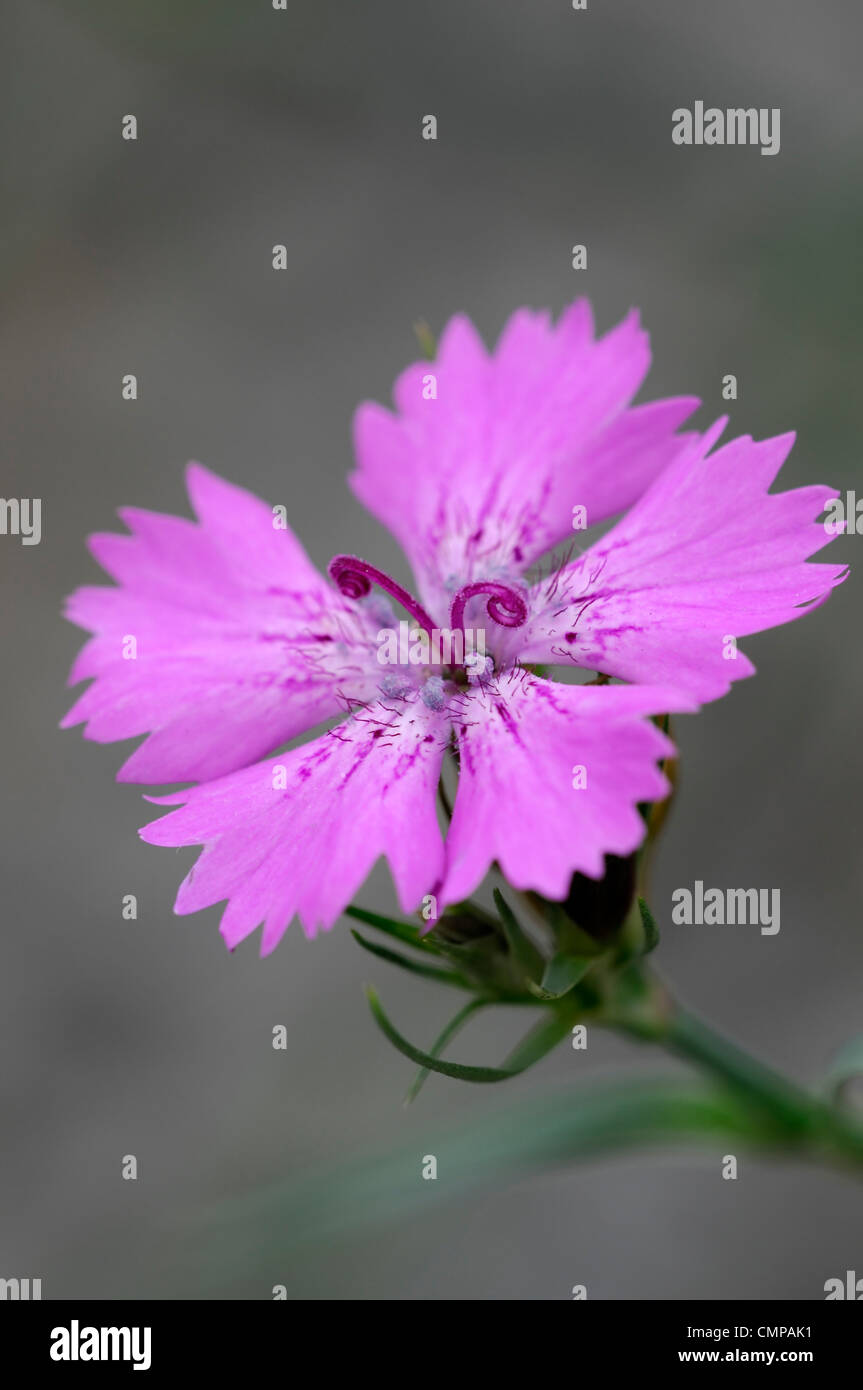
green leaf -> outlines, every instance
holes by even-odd
[[[438,1055],[441,1049],[462,1025],[473,1009],[460,1011],[435,1044],[431,1053],[424,1052],[407,1041],[395,1028],[386,1015],[374,990],[368,986],[366,992],[372,1012],[380,1028],[388,1039],[398,1050],[425,1069],[456,1079],[479,1083],[491,1083],[509,1079],[525,1071],[543,1058],[566,1036],[577,1013],[577,1009],[571,1006],[546,1012],[534,1027],[516,1046],[507,1057],[502,1068],[479,1067],[445,1061]],[[478,998],[472,1003],[477,1007],[495,1001]]]
[[[350,905],[344,910],[346,915],[375,928],[418,950],[430,953],[437,953],[431,937],[422,935],[416,926]]]
[[[526,1070],[544,1057],[568,1034],[579,1010],[571,1006],[558,1009],[545,1011],[538,1022],[505,1059],[504,1067],[516,1073]]]
[[[596,964],[596,957],[585,958],[558,953],[548,963],[539,986],[528,980],[528,987],[537,998],[545,1000],[558,1000],[571,991],[592,966]]]
[[[638,906],[644,931],[644,955],[652,952],[659,943],[660,937],[658,926],[645,900],[639,896],[638,901]]]
[[[437,1060],[447,1045],[456,1035],[472,1015],[486,1005],[489,1001],[479,998],[474,998],[467,1003],[450,1021],[442,1031],[434,1043],[429,1055]],[[405,1097],[404,1105],[410,1104],[416,1097],[430,1074],[430,1068],[423,1066],[418,1072]]]
[[[648,1147],[701,1143],[715,1153],[718,1146],[731,1143],[775,1149],[776,1135],[772,1127],[762,1131],[757,1117],[731,1092],[684,1079],[643,1075],[614,1083],[582,1083],[551,1094],[527,1096],[496,1111],[486,1111],[454,1131],[436,1132],[432,1150],[437,1158],[439,1181],[426,1183],[420,1180],[418,1154],[430,1151],[411,1144],[328,1163],[311,1172],[302,1164],[295,1176],[204,1213],[200,1250],[194,1253],[212,1279],[236,1279],[239,1258],[255,1271],[269,1267],[268,1260],[303,1245],[322,1248],[365,1232],[378,1232],[427,1213],[429,1206],[496,1190],[609,1153]]]
[[[537,980],[542,973],[543,959],[540,952],[527,935],[500,891],[495,887],[493,895],[507,941],[513,956],[525,971],[528,980]]]
[[[833,1060],[825,1077],[824,1086],[827,1095],[834,1104],[842,1103],[847,1087],[856,1080],[863,1080],[863,1034],[850,1040],[842,1047]]]
[[[385,1014],[375,991],[370,986],[365,990],[374,1017],[385,1036],[396,1048],[411,1060],[429,1070],[460,1080],[481,1083],[492,1083],[508,1079],[518,1073],[514,1071],[484,1067],[477,1067],[456,1063],[447,1062],[413,1046],[397,1031]]]
[[[462,976],[450,970],[420,963],[387,948],[367,940],[352,928],[351,933],[358,944],[375,956],[410,972],[441,983],[472,991],[476,987]]]

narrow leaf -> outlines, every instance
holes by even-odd
[[[474,998],[467,1003],[450,1021],[442,1031],[434,1043],[429,1055],[437,1060],[447,1045],[457,1034],[472,1015],[487,1004],[486,999]],[[404,1105],[410,1104],[416,1097],[430,1074],[429,1068],[424,1066],[418,1072],[405,1097]]]
[[[436,949],[431,938],[422,935],[417,927],[355,906],[350,906],[345,909],[345,915],[383,932],[418,950],[436,954]]]
[[[516,1073],[526,1070],[547,1055],[568,1033],[578,1012],[572,1007],[564,1007],[557,1010],[546,1010],[541,1018],[507,1057],[504,1062],[504,1067]]]
[[[486,1067],[476,1067],[448,1062],[424,1052],[410,1044],[394,1027],[384,1012],[376,993],[371,987],[367,987],[366,994],[374,1017],[385,1036],[396,1048],[411,1060],[429,1070],[460,1080],[482,1083],[492,1083],[508,1079],[517,1073],[513,1071]]]
[[[263,1256],[304,1246],[323,1247],[367,1231],[380,1232],[428,1213],[430,1202],[442,1205],[477,1192],[483,1194],[584,1161],[595,1161],[598,1155],[644,1147],[700,1143],[716,1153],[718,1144],[776,1148],[776,1133],[730,1092],[680,1079],[642,1075],[624,1081],[570,1085],[556,1094],[524,1096],[495,1113],[483,1112],[457,1130],[436,1135],[434,1150],[444,1182],[418,1182],[416,1144],[328,1163],[311,1171],[302,1165],[295,1176],[272,1187],[259,1189],[208,1212],[195,1256],[214,1282],[224,1281],[226,1267],[235,1279],[238,1259],[258,1273]]]
[[[438,982],[473,991],[474,986],[462,976],[452,971],[420,963],[378,944],[367,940],[352,928],[351,933],[358,944],[375,956],[410,972]]]

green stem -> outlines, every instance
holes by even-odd
[[[737,1045],[713,1030],[698,1017],[678,1007],[668,1022],[663,1041],[667,1048],[729,1084],[752,1103],[766,1110],[782,1128],[800,1136],[811,1135],[819,1128],[820,1118],[817,1112],[817,1102],[804,1090],[752,1057]]]
[[[672,1053],[694,1064],[709,1075],[732,1089],[762,1124],[766,1120],[779,1145],[814,1149],[831,1158],[863,1166],[863,1131],[858,1124],[793,1082],[751,1056],[741,1048],[708,1026],[703,1020],[683,1009],[665,995],[657,1016],[647,1025],[643,1016],[636,1018],[619,1017],[614,1021],[617,1027],[631,1036],[656,1042]]]

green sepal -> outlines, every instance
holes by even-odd
[[[604,953],[605,947],[571,918],[560,904],[532,894],[528,896],[534,900],[551,930],[557,947],[556,953],[576,957],[598,957]]]
[[[499,889],[494,888],[493,896],[509,947],[513,957],[524,970],[528,982],[540,979],[543,971],[543,960],[542,955],[526,933]]]
[[[597,956],[585,957],[572,956],[558,952],[547,964],[539,985],[528,980],[528,988],[539,999],[550,1001],[558,1000],[570,992],[583,978],[591,967],[597,963]]]
[[[654,950],[659,943],[660,937],[658,926],[645,900],[638,896],[638,907],[644,932],[644,947],[643,954],[648,954]]]

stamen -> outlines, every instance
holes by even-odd
[[[348,555],[337,555],[330,561],[328,572],[342,594],[351,599],[359,599],[369,594],[373,583],[378,584],[390,595],[431,635],[434,629],[433,621],[414,597],[394,580],[362,559]]]
[[[447,706],[447,697],[443,679],[439,676],[431,676],[425,683],[420,692],[420,696],[426,707],[436,712],[442,712]]]
[[[491,681],[494,675],[494,660],[489,656],[475,652],[465,657],[465,668],[469,685],[483,685]]]
[[[478,595],[490,595],[487,607],[488,614],[497,623],[506,627],[517,627],[523,625],[527,618],[528,611],[525,599],[515,588],[499,582],[489,580],[470,583],[457,592],[452,601],[450,617],[450,625],[452,629],[464,628],[464,610],[469,599]]]

